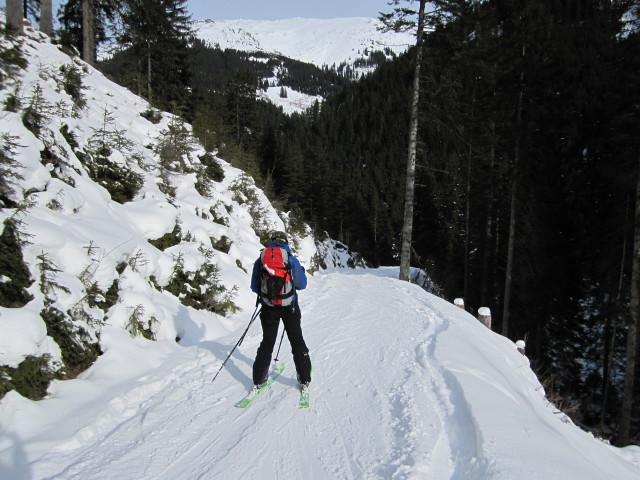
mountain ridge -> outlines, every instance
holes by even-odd
[[[387,50],[390,56],[402,53],[415,41],[412,34],[379,31],[381,24],[377,19],[364,17],[351,17],[330,19],[296,18],[273,20],[199,20],[193,22],[195,36],[212,45],[219,45],[221,49],[231,48],[246,51],[258,51],[282,55],[321,67],[325,66],[338,65],[344,62],[352,63],[359,59],[366,58],[365,50]]]
[[[227,49],[260,54],[254,61],[263,63],[267,61],[262,55],[267,55],[274,59],[284,57],[300,62],[307,63],[321,69],[334,69],[346,78],[359,78],[377,68],[382,61],[394,58],[403,53],[416,41],[411,33],[381,32],[382,23],[377,19],[365,17],[351,17],[322,19],[295,17],[277,20],[199,20],[192,23],[195,36],[205,44],[223,51]],[[257,91],[257,96],[281,108],[287,113],[302,112],[309,108],[317,101],[322,101],[325,97],[302,92],[289,86],[280,78],[287,70],[282,63],[267,80],[270,86]]]

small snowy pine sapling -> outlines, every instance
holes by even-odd
[[[144,306],[138,305],[132,308],[132,311],[126,323],[125,328],[130,334],[133,337],[140,335],[149,340],[155,340],[155,335],[152,330],[152,325],[158,321],[153,317],[146,321],[146,326],[145,323],[145,311]]]
[[[188,161],[190,164],[190,155],[195,149],[195,141],[183,119],[177,116],[173,116],[166,129],[161,132],[157,143],[154,152],[159,158],[161,170],[161,175],[167,170],[175,171],[184,173],[188,171]]]
[[[15,193],[13,185],[15,184],[14,180],[20,180],[23,178],[17,171],[19,164],[14,157],[15,149],[19,146],[17,142],[18,137],[7,133],[3,133],[0,138],[0,206],[4,206],[15,205],[11,198]]]
[[[34,86],[31,97],[27,98],[27,104],[22,113],[22,120],[25,127],[33,133],[36,137],[40,137],[41,131],[50,116],[51,106],[44,100],[42,88],[39,83]]]
[[[84,87],[82,82],[83,76],[81,69],[72,64],[60,65],[59,69],[62,76],[62,87],[66,93],[70,96],[77,107],[81,109],[86,106],[86,99],[83,93]]]
[[[66,293],[70,293],[69,289],[57,283],[54,275],[62,271],[52,262],[47,253],[43,252],[35,258],[39,259],[37,266],[40,273],[40,289],[45,296],[49,299],[53,296],[56,289],[60,290]]]

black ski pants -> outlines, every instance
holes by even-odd
[[[274,347],[277,340],[279,323],[281,319],[291,346],[294,361],[299,381],[304,384],[311,381],[311,364],[308,350],[303,337],[301,326],[301,312],[296,302],[293,306],[283,307],[272,307],[263,305],[260,316],[263,332],[263,339],[258,349],[253,368],[253,380],[256,385],[264,382],[267,377]]]

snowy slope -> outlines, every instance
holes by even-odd
[[[397,54],[405,51],[416,40],[408,33],[380,32],[378,28],[380,24],[378,20],[371,18],[352,17],[354,18],[316,19],[295,18],[271,21],[253,20],[207,20],[194,22],[193,28],[197,37],[213,46],[217,45],[223,49],[230,48],[243,51],[277,54],[315,65],[319,67],[337,65],[343,62],[352,63],[358,58],[365,57],[365,50],[384,50],[388,48]]]
[[[61,360],[61,352],[48,335],[40,313],[49,300],[61,312],[81,309],[91,321],[75,323],[97,339],[103,325],[125,328],[136,307],[158,340],[174,340],[177,336],[186,344],[236,329],[235,317],[185,307],[180,299],[163,288],[175,274],[179,260],[190,277],[214,264],[224,293],[243,311],[251,309],[255,301],[236,289],[246,286],[255,257],[261,246],[259,233],[285,228],[286,215],[279,215],[249,177],[220,158],[216,159],[225,177],[218,182],[202,178],[204,149],[191,137],[192,151],[181,159],[183,172],[162,170],[155,148],[176,119],[165,113],[156,125],[140,115],[150,108],[147,102],[107,80],[100,72],[66,55],[39,33],[29,29],[29,35],[21,39],[21,50],[29,65],[8,78],[0,94],[0,105],[13,95],[20,96],[23,109],[37,98],[46,114],[38,137],[23,125],[23,111],[3,111],[0,117],[0,133],[12,136],[16,144],[11,153],[22,179],[14,181],[14,202],[30,202],[25,212],[10,208],[0,209],[0,221],[16,216],[29,240],[22,251],[34,282],[28,290],[35,299],[22,309],[0,308],[0,364],[15,367],[28,355],[51,355],[53,364]],[[133,200],[122,204],[112,200],[108,191],[89,177],[86,160],[91,157],[91,142],[104,135],[117,137],[120,147],[114,147],[108,161],[139,174],[143,184]],[[80,109],[62,87],[60,67],[75,68],[81,73],[85,106]],[[92,283],[104,293],[115,280],[119,282],[118,301],[107,313],[85,302]],[[292,237],[302,264],[311,269],[316,248],[309,230]],[[45,299],[39,280],[39,257],[44,254],[61,272],[50,274],[54,292]],[[173,231],[178,224],[182,232],[177,244],[161,251],[149,242]],[[173,194],[163,193],[160,185],[169,183]],[[213,248],[216,242],[226,243],[226,248]],[[2,48],[10,48],[10,43],[2,40]],[[55,158],[45,160],[44,151]],[[204,182],[207,192],[197,185]],[[251,212],[261,212],[254,219]]]
[[[251,364],[260,339],[260,328],[256,325],[213,384],[212,378],[238,337],[238,333],[185,348],[163,342],[154,347],[155,364],[136,376],[114,376],[113,372],[127,360],[111,357],[97,364],[84,380],[61,385],[55,398],[34,405],[12,397],[2,407],[3,440],[0,463],[11,479],[123,479],[183,480],[225,478],[260,479],[297,478],[320,479],[388,479],[393,478],[619,480],[640,478],[640,466],[623,459],[621,450],[607,446],[566,421],[543,397],[542,388],[513,343],[491,332],[468,314],[410,284],[396,280],[397,268],[357,273],[340,272],[316,275],[301,296],[303,326],[314,366],[311,409],[298,410],[295,373],[286,340],[279,358],[286,363],[285,372],[267,393],[245,411],[232,406],[251,386]]]
[[[276,86],[274,87],[270,87],[265,90],[259,89],[257,91],[257,97],[267,101],[281,108],[285,114],[300,113],[305,111],[314,105],[316,101],[321,102],[325,99],[321,96],[314,96],[299,92],[291,88],[285,87],[287,94],[284,98],[280,96],[281,87]]]

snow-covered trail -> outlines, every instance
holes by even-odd
[[[251,386],[251,364],[261,337],[259,325],[255,325],[214,384],[210,381],[236,338],[203,344],[197,357],[174,358],[170,378],[166,378],[166,367],[158,370],[158,378],[141,378],[141,391],[127,391],[109,404],[123,417],[118,424],[115,412],[106,413],[104,431],[83,441],[80,434],[72,445],[59,445],[34,465],[33,478],[96,479],[174,479],[253,478],[257,479],[296,478],[407,478],[427,475],[431,478],[466,478],[473,471],[479,475],[472,423],[465,421],[432,355],[439,333],[447,328],[447,320],[429,307],[423,295],[415,296],[409,291],[417,287],[370,274],[335,273],[316,276],[300,295],[304,331],[314,365],[311,409],[299,410],[297,384],[289,347],[286,338],[279,357],[288,364],[284,373],[268,392],[245,411],[232,406]],[[100,431],[101,417],[88,430]],[[134,402],[137,397],[147,397],[141,405]]]
[[[304,332],[314,366],[310,409],[299,410],[297,382],[289,345],[285,338],[280,355],[287,367],[271,389],[246,410],[232,406],[250,389],[253,358],[261,338],[261,329],[256,323],[215,382],[211,380],[248,322],[251,312],[242,315],[243,323],[233,335],[184,348],[168,341],[153,343],[152,363],[148,349],[121,341],[128,333],[115,327],[104,331],[102,367],[89,372],[88,377],[56,385],[59,393],[42,402],[23,402],[14,397],[5,407],[6,419],[12,410],[24,428],[9,430],[0,443],[0,478],[14,480],[90,480],[335,479],[402,479],[473,480],[546,479],[581,480],[637,479],[639,470],[632,451],[611,448],[575,426],[544,399],[544,393],[527,360],[516,351],[513,342],[490,331],[465,312],[411,284],[394,279],[398,269],[329,272],[310,278],[308,289],[300,293]],[[125,357],[131,372],[112,373],[108,365],[125,365],[113,356]],[[110,350],[109,345],[117,344],[130,348]]]

